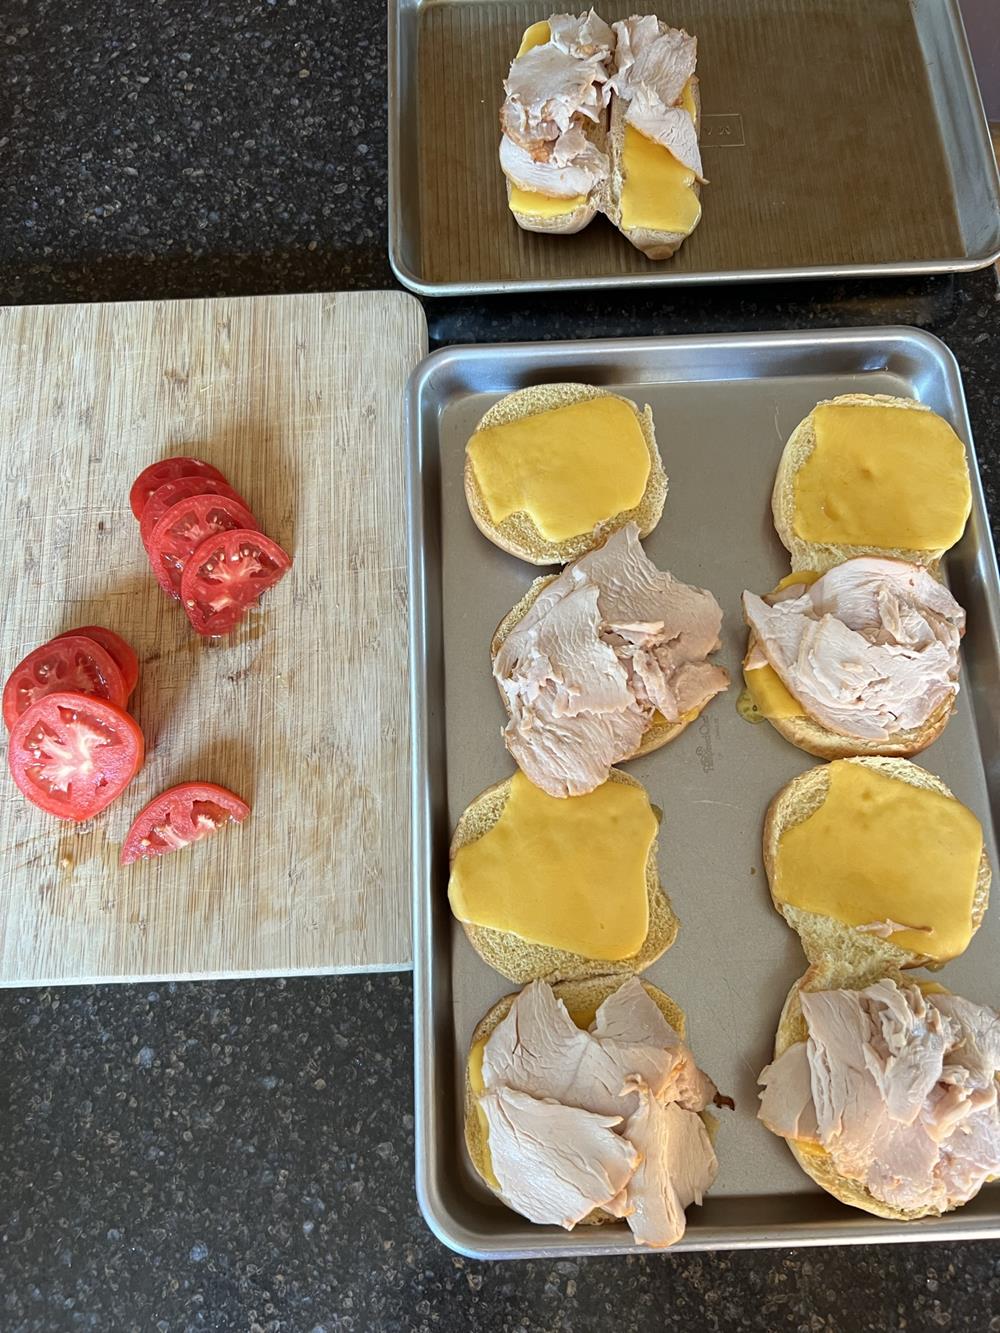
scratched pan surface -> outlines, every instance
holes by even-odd
[[[498,110],[504,79],[525,27],[553,12],[551,0],[389,0],[390,259],[400,281],[423,294],[731,281],[812,276],[956,270],[986,266],[1000,251],[1000,198],[997,171],[956,0],[679,0],[659,12],[698,37],[705,189],[701,224],[672,260],[655,264],[630,245],[602,216],[574,237],[521,232],[509,214],[497,160]],[[597,6],[609,23],[636,11],[617,0]]]
[[[659,871],[682,923],[676,945],[646,975],[683,1005],[698,1060],[737,1105],[723,1116],[717,1142],[720,1176],[704,1208],[692,1208],[682,1248],[700,1249],[1000,1235],[1000,1184],[986,1188],[971,1205],[942,1219],[900,1227],[846,1208],[823,1193],[799,1170],[785,1146],[756,1122],[756,1073],[767,1062],[783,998],[806,966],[797,938],[771,908],[760,855],[760,831],[767,802],[788,780],[814,763],[765,724],[752,727],[735,710],[744,637],[739,608],[742,589],[768,589],[790,566],[771,524],[769,494],[781,448],[794,426],[820,399],[857,390],[920,398],[948,419],[968,443],[973,465],[973,512],[966,534],[946,562],[949,581],[969,614],[960,705],[946,732],[921,758],[982,820],[994,867],[1000,781],[1000,589],[957,366],[945,345],[916,329],[455,347],[428,357],[411,379],[408,401],[414,729],[414,918],[417,1186],[425,1218],[446,1245],[479,1257],[629,1252],[631,1236],[623,1225],[567,1232],[530,1225],[483,1189],[466,1158],[461,1129],[463,1064],[473,1026],[493,1002],[515,988],[480,960],[450,917],[446,897],[449,831],[473,796],[513,771],[500,737],[502,707],[490,674],[488,644],[495,626],[539,571],[503,553],[479,534],[467,512],[462,485],[463,448],[480,415],[500,396],[525,385],[571,379],[606,385],[652,407],[670,486],[663,519],[645,544],[656,564],[717,594],[725,614],[721,658],[735,681],[675,743],[628,767],[663,810]],[[1000,950],[1000,908],[993,907],[965,955],[947,966],[942,978],[951,988],[983,1002],[1000,1004],[995,962]]]

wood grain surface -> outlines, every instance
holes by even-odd
[[[408,965],[410,957],[407,644],[402,389],[427,347],[421,306],[402,292],[0,309],[0,663],[3,676],[33,647],[74,626],[100,622],[126,637],[138,650],[142,673],[131,706],[147,737],[147,764],[120,800],[86,826],[61,822],[30,806],[0,771],[0,984],[313,972]],[[149,461],[185,452],[218,466],[250,503],[262,528],[294,555],[294,568],[241,630],[222,641],[201,641],[152,577],[127,500],[130,482]],[[119,846],[136,811],[162,788],[195,778],[232,787],[254,807],[250,819],[189,850],[120,869]]]

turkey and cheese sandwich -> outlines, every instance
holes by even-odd
[[[929,746],[943,731],[952,713],[959,688],[959,645],[965,630],[965,613],[947,588],[921,565],[880,557],[853,557],[823,573],[803,571],[789,575],[765,598],[744,591],[743,606],[750,633],[743,669],[747,688],[757,711],[794,745],[822,759],[870,754],[909,757]]]
[[[939,579],[939,559],[962,535],[971,507],[971,488],[964,444],[946,421],[916,402],[881,396],[850,395],[819,404],[793,432],[783,452],[771,501],[777,533],[791,554],[795,571],[764,597],[746,591],[743,602],[750,633],[743,671],[756,711],[798,747],[823,758],[863,755],[912,756],[935,740],[950,718],[959,686],[959,643],[965,629],[965,612]]]
[[[660,21],[655,15],[634,16],[613,25],[615,39],[614,72],[604,87],[611,106],[609,137],[611,169],[606,208],[609,218],[635,247],[652,260],[670,259],[701,219],[700,185],[705,183],[699,144],[700,102],[696,72],[697,39]]]
[[[599,978],[550,986],[539,980],[500,1001],[476,1027],[468,1057],[465,1105],[465,1137],[472,1164],[485,1183],[510,1207],[533,1222],[571,1229],[579,1223],[595,1225],[625,1218],[638,1244],[664,1248],[684,1235],[687,1206],[701,1203],[719,1168],[708,1129],[715,1124],[705,1110],[717,1097],[715,1085],[698,1067],[683,1040],[684,1014],[662,991],[635,978]]]
[[[631,400],[595,387],[577,383],[559,383],[523,389],[500,399],[481,419],[466,446],[464,476],[465,494],[473,520],[487,538],[502,549],[536,565],[563,564],[600,545],[608,535],[633,522],[642,536],[649,534],[661,518],[668,482],[656,443],[651,410],[647,405],[642,411]]]
[[[887,1219],[906,1221],[943,1214],[972,1200],[986,1181],[1000,1175],[1000,1114],[997,1079],[1000,1068],[1000,1019],[992,1009],[951,994],[933,983],[909,980],[893,972],[878,977],[854,976],[842,958],[810,972],[791,989],[780,1018],[773,1062],[762,1071],[759,1117],[772,1132],[786,1139],[799,1164],[814,1181],[843,1203]]]
[[[833,959],[859,972],[928,966],[936,968],[963,953],[984,918],[992,873],[979,820],[937,777],[905,759],[867,757],[838,760],[809,769],[788,783],[771,802],[766,815],[763,840],[764,864],[774,905],[800,937],[810,964],[827,967]]]
[[[609,537],[604,545],[568,565],[560,575],[539,579],[500,625],[492,641],[493,671],[510,718],[503,735],[509,752],[529,779],[553,797],[584,795],[606,781],[614,765],[658,748],[680,733],[715,695],[729,687],[728,674],[708,658],[720,645],[721,609],[711,593],[681,582],[652,564],[640,545],[638,527],[632,522]]]
[[[696,39],[651,15],[631,17],[610,27],[592,11],[582,16],[556,15],[527,29],[504,85],[506,97],[501,109],[500,165],[506,178],[509,207],[519,225],[525,230],[569,234],[584,228],[601,210],[632,243],[654,261],[669,258],[697,226],[701,216],[700,186],[704,181],[698,136],[700,119]]]
[[[658,817],[642,784],[615,769],[608,780],[584,796],[559,798],[548,795],[520,772],[479,795],[461,815],[452,841],[449,899],[452,910],[478,954],[499,973],[520,984],[536,979],[555,981],[643,971],[673,943],[679,925],[657,874]]]
[[[509,209],[524,230],[565,234],[575,233],[590,223],[605,195],[610,172],[606,141],[608,114],[602,89],[609,75],[614,38],[609,26],[592,11],[582,16],[560,14],[528,27],[504,84],[505,98],[500,111],[501,132],[499,159],[506,181]]]

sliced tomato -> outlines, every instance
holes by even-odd
[[[90,638],[76,633],[55,639],[28,654],[14,669],[4,687],[2,701],[3,718],[9,730],[19,718],[36,700],[55,691],[75,691],[85,695],[107,699],[121,707],[127,702],[127,688],[122,672],[108,650]]]
[[[172,506],[153,528],[147,548],[154,573],[163,590],[173,597],[179,597],[181,580],[184,567],[190,557],[206,539],[220,532],[235,529],[256,530],[256,523],[250,511],[241,503],[224,496],[201,496],[187,497]]]
[[[182,500],[199,494],[227,496],[249,509],[245,500],[226,482],[198,475],[182,477],[166,482],[150,495],[144,507],[140,521],[140,535],[144,545],[148,545],[149,539],[155,525],[172,506]]]
[[[127,697],[131,696],[138,682],[139,672],[139,659],[134,649],[120,636],[113,631],[101,626],[84,626],[64,633],[56,637],[60,639],[73,636],[82,636],[90,639],[106,650],[116,663],[123,676]]]
[[[240,823],[250,814],[250,807],[232,792],[216,784],[189,782],[168,789],[147,804],[132,823],[123,845],[120,859],[123,866],[140,859],[152,858],[187,846],[212,834],[222,825],[230,820]]]
[[[225,482],[226,478],[220,471],[211,465],[193,457],[171,457],[151,464],[141,472],[132,485],[129,496],[129,504],[135,517],[140,520],[146,502],[152,493],[167,481],[186,476],[199,476]]]
[[[209,636],[221,635],[232,631],[248,608],[257,602],[262,593],[279,581],[291,567],[291,557],[276,543],[258,531],[237,529],[214,535],[204,541],[186,563],[181,582],[181,602],[197,633]]]
[[[144,756],[144,737],[137,723],[121,708],[105,700],[69,691],[50,693],[34,703],[20,716],[11,732],[8,749],[8,763],[15,782],[27,799],[47,812],[66,819],[84,821],[106,808],[126,787],[141,766]]]

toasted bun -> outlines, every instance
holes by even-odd
[[[623,977],[617,976],[595,976],[585,980],[562,982],[553,987],[555,995],[565,1003],[570,1013],[595,1009],[622,984]],[[488,1147],[482,1121],[476,1113],[475,1098],[466,1065],[464,1106],[465,1140],[471,1160],[477,1172],[490,1189],[506,1203],[503,1194],[492,1185],[488,1177],[487,1162]],[[472,1044],[487,1040],[509,1011],[517,995],[509,994],[501,999],[482,1019],[473,1033]],[[648,982],[641,983],[673,1028],[683,1039],[685,1027],[684,1012],[664,993]],[[599,1207],[582,1219],[582,1225],[597,1225],[617,1219]]]
[[[786,739],[800,749],[816,757],[828,760],[864,756],[879,756],[909,758],[923,751],[941,735],[955,709],[955,695],[940,704],[921,727],[892,733],[884,740],[867,740],[836,733],[804,712],[802,716],[765,719]],[[751,628],[748,639],[747,659],[757,646],[757,636]]]
[[[780,903],[774,896],[774,871],[779,841],[785,830],[804,821],[822,805],[829,789],[829,768],[822,764],[794,778],[772,800],[766,814],[763,838],[763,859],[774,906],[798,935],[810,963],[825,973],[864,976],[920,966],[936,970],[944,963],[910,951],[877,936],[865,934],[832,918]],[[904,759],[885,757],[857,757],[847,760],[876,769],[889,777],[957,799],[947,786],[934,775]],[[984,846],[982,851],[972,911],[972,934],[980,927],[988,904],[991,870]]]
[[[662,719],[651,723],[642,737],[639,745],[634,753],[617,762],[626,762],[652,752],[675,738],[700,715],[702,709],[692,709],[672,723]],[[550,575],[535,580],[525,595],[500,623],[492,638],[490,648],[492,661],[494,660],[502,644],[535,602],[543,589],[558,576]],[[507,698],[498,682],[498,688],[505,706],[509,709]]]
[[[526,511],[515,512],[496,525],[491,518],[470,461],[466,455],[464,475],[465,492],[470,511],[476,524],[486,537],[502,549],[526,561],[539,565],[566,563],[602,544],[608,535],[633,521],[638,525],[641,537],[647,535],[660,519],[667,492],[667,480],[656,443],[651,410],[647,407],[641,412],[630,399],[621,398],[635,412],[649,453],[650,469],[643,497],[635,508],[610,516],[591,530],[555,543],[544,538]],[[573,403],[610,395],[604,389],[577,383],[558,383],[522,389],[506,396],[491,407],[478,424],[477,430],[500,425]]]
[[[816,441],[813,417],[811,413],[795,428],[785,446],[779,464],[772,494],[772,512],[778,536],[792,556],[792,569],[811,569],[824,571],[853,557],[871,555],[898,559],[925,566],[934,571],[945,549],[923,550],[806,542],[794,533],[795,500],[794,489],[795,478],[815,447]],[[821,406],[831,403],[856,406],[893,407],[902,410],[931,411],[925,404],[888,395],[846,394],[816,405]]]
[[[784,1003],[775,1039],[774,1059],[790,1046],[806,1040],[808,1031],[801,1009],[800,995],[802,991],[833,989],[861,990],[879,979],[887,978],[902,983],[904,979],[890,968],[871,966],[860,972],[854,972],[839,959],[831,959],[821,966],[812,968],[793,985]],[[893,1207],[874,1197],[865,1186],[838,1173],[827,1150],[815,1144],[787,1139],[788,1146],[800,1166],[818,1185],[843,1203],[889,1220],[909,1221],[928,1216],[939,1216],[942,1210],[932,1207],[910,1210]]]
[[[621,200],[624,183],[622,162],[625,127],[628,102],[615,95],[612,102],[608,139],[611,169],[606,210],[608,217],[629,241],[650,259],[657,261],[670,259],[691,233],[661,231],[649,228],[628,229],[622,225]],[[697,77],[692,77],[692,92],[696,110],[695,123],[700,128],[701,115],[700,92]],[[694,193],[700,198],[701,187],[696,179],[693,185]],[[667,31],[669,26],[660,21],[661,32]]]
[[[580,955],[524,940],[514,934],[462,922],[468,940],[484,960],[500,974],[521,985],[538,978],[550,982],[617,976],[620,981],[630,974],[643,971],[673,944],[679,925],[668,896],[659,882],[657,864],[657,842],[654,838],[647,861],[646,874],[649,920],[647,936],[638,954],[620,961],[588,959]],[[452,839],[449,857],[452,863],[460,848],[480,838],[498,821],[509,795],[510,783],[509,778],[482,792],[463,812]],[[609,779],[642,789],[642,784],[613,768]]]
[[[520,212],[511,206],[511,180],[505,177],[508,206],[518,226],[525,231],[554,235],[572,235],[584,229],[593,219],[604,203],[606,187],[592,190],[586,201],[570,212],[551,217],[541,217]],[[582,118],[580,127],[589,141],[593,143],[602,153],[607,153],[607,111],[603,111],[599,122],[592,122],[586,118]]]

